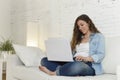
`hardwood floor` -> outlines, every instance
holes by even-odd
[[[2,69],[3,67],[2,72],[2,80],[6,80],[6,62],[3,62],[3,64]]]
[[[2,76],[2,80],[6,80],[6,73],[3,73]]]

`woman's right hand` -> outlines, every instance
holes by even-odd
[[[89,57],[77,56],[75,58],[76,61],[80,61],[89,62],[93,62],[94,61],[92,57],[88,56]]]
[[[75,59],[77,61],[81,61],[85,58],[82,56],[76,56]]]

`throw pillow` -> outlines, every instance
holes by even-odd
[[[24,64],[26,66],[39,66],[40,65],[40,61],[43,56],[44,58],[44,55],[40,48],[34,47],[28,47],[20,45],[14,44],[13,45],[13,46],[15,50],[16,53],[20,59]]]

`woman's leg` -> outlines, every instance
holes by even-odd
[[[52,61],[48,61],[48,60],[45,56],[41,61],[41,65],[45,67],[49,70],[52,71],[56,71],[56,69],[59,65],[60,66],[64,64],[64,62],[60,62]]]
[[[44,72],[50,75],[56,75],[56,72],[55,71],[51,71],[45,67],[43,66],[39,66],[39,69]]]
[[[91,76],[95,75],[95,72],[93,68],[87,64],[83,62],[77,61],[73,62],[72,62],[64,64],[63,66],[59,68],[60,69],[56,71],[57,75],[66,76]]]

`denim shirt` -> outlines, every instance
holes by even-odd
[[[89,55],[93,58],[94,62],[92,62],[92,66],[95,70],[95,74],[98,75],[103,73],[103,71],[101,63],[105,55],[105,43],[104,36],[100,33],[92,33],[90,36],[90,38],[89,45],[90,43],[89,48],[90,48],[89,51]]]

